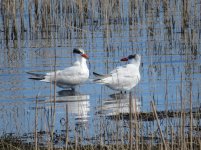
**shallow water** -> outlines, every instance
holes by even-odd
[[[17,25],[17,35],[13,32],[12,27],[13,19],[10,18],[8,34],[5,22],[7,11],[0,16],[1,17],[0,68],[0,109],[1,113],[0,130],[0,134],[13,133],[20,136],[29,133],[33,133],[36,127],[38,131],[46,131],[47,133],[53,130],[62,134],[62,130],[66,130],[66,116],[68,116],[69,124],[69,137],[75,138],[75,132],[81,132],[85,137],[99,139],[99,133],[101,136],[101,125],[104,131],[108,124],[108,130],[113,131],[111,125],[106,118],[108,114],[116,113],[117,109],[122,109],[122,113],[129,113],[129,109],[128,105],[124,106],[128,101],[124,103],[112,99],[109,95],[114,94],[113,91],[104,86],[95,84],[90,80],[76,89],[77,93],[73,96],[65,95],[65,91],[57,87],[54,90],[54,85],[36,81],[29,80],[29,75],[25,72],[38,72],[43,73],[60,69],[70,66],[73,61],[72,49],[76,47],[82,47],[90,57],[88,64],[90,71],[90,79],[94,78],[92,72],[108,73],[117,66],[125,64],[124,62],[120,62],[120,58],[136,53],[141,55],[142,61],[140,69],[141,75],[141,81],[132,91],[133,98],[137,101],[139,112],[148,112],[153,111],[149,102],[154,101],[158,110],[173,110],[190,109],[190,100],[192,100],[192,108],[199,108],[201,104],[200,94],[201,86],[200,76],[201,78],[201,47],[200,43],[201,33],[200,3],[196,1],[184,2],[189,3],[187,9],[185,6],[182,1],[168,1],[165,3],[155,1],[151,2],[121,1],[117,3],[106,5],[102,5],[97,1],[82,5],[86,7],[86,11],[81,12],[81,6],[77,6],[74,1],[70,2],[67,10],[62,7],[65,2],[59,1],[57,10],[51,9],[52,5],[50,7],[50,17],[45,10],[38,13],[38,19],[35,15],[35,8],[32,2],[24,0],[24,10],[22,14],[24,19],[24,33],[22,30],[22,25],[18,20]],[[17,11],[15,17],[20,20],[21,13]],[[37,6],[42,9],[41,0]],[[44,17],[46,24],[42,23]],[[30,16],[34,17],[30,22]],[[52,102],[55,98],[57,103]],[[32,6],[32,11],[28,8]],[[120,126],[125,124],[120,122]],[[109,134],[106,138],[110,139]]]

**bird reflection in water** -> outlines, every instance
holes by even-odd
[[[139,99],[137,99],[131,96],[131,97],[129,95],[129,94],[116,93],[114,94],[109,95],[110,98],[102,100],[102,103],[100,107],[98,107],[98,114],[100,114],[109,117],[114,117],[118,115],[128,115],[130,111],[130,98],[131,98],[131,105],[132,113],[140,112],[141,103],[140,103]]]
[[[37,110],[37,114],[45,114],[43,115],[38,115],[38,127],[40,127],[40,137],[41,137],[40,141],[41,143],[45,143],[44,139],[46,140],[47,136],[50,136],[50,131],[54,131],[53,138],[53,140],[54,144],[58,144],[60,142],[64,143],[66,139],[66,135],[67,136],[71,139],[80,138],[85,135],[85,132],[89,121],[90,101],[89,103],[90,96],[73,90],[64,90],[57,92],[55,96],[46,97],[46,99],[37,103],[36,108],[33,110]],[[74,133],[76,132],[77,134]],[[76,135],[77,137],[74,136]]]
[[[88,121],[90,108],[90,104],[89,102],[90,96],[85,94],[80,94],[82,93],[72,90],[62,90],[58,92],[55,98],[55,101],[53,97],[51,100],[46,100],[46,103],[52,103],[56,102],[56,109],[59,109],[55,111],[59,114],[65,114],[65,116],[68,115],[69,119],[74,118],[76,126],[77,125],[85,124]],[[66,117],[61,117],[60,119],[60,123],[63,127],[66,123]],[[65,109],[60,109],[60,108],[64,108]],[[62,111],[64,112],[61,112]]]

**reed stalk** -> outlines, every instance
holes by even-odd
[[[132,112],[133,109],[132,94],[133,93],[129,92],[129,149],[132,150],[133,148],[133,125],[132,127],[133,121],[133,116],[132,118],[133,110]]]
[[[24,38],[25,27],[24,24],[24,0],[20,0],[20,20],[21,24],[20,22],[21,26],[21,35],[20,33],[21,37],[22,41]]]
[[[37,132],[38,124],[38,95],[36,98],[35,114],[35,130],[34,134],[35,144],[35,150],[38,150],[38,137],[37,139],[38,135],[37,134],[38,130]]]
[[[153,101],[151,101],[151,105],[153,110],[154,115],[156,119],[158,128],[160,132],[160,135],[164,145],[165,150],[167,150],[166,142],[165,141],[162,130],[161,129],[159,121],[158,116],[156,112],[156,109]]]
[[[193,149],[193,140],[192,136],[193,126],[193,120],[192,107],[192,81],[190,84],[190,149]]]
[[[69,121],[68,116],[68,104],[66,104],[66,137],[65,146],[65,150],[69,149],[68,148],[68,132],[69,123],[68,119]]]

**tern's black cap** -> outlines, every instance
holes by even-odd
[[[81,49],[75,48],[73,49],[73,53],[80,54],[81,54],[83,53],[79,50]]]
[[[136,54],[132,55],[130,55],[129,54],[128,59],[134,59],[136,56]]]

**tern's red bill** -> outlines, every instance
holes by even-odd
[[[128,58],[122,58],[121,61],[128,61]]]
[[[87,59],[89,59],[88,55],[86,54],[82,54],[81,56]]]

